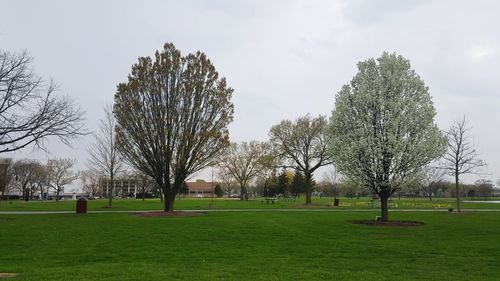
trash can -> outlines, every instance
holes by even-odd
[[[340,199],[336,198],[334,198],[334,205],[332,206],[336,207],[340,207],[339,206]]]
[[[78,199],[76,203],[76,213],[79,214],[83,214],[87,213],[87,200],[84,198],[82,197]]]

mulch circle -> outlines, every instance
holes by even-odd
[[[350,222],[348,223],[357,224],[381,227],[417,227],[425,225],[425,223],[416,221],[394,221],[396,220],[390,221],[385,221],[387,222],[372,220],[352,220],[347,222]]]
[[[192,212],[180,211],[168,212],[161,211],[157,212],[144,212],[136,213],[133,215],[140,217],[189,217],[206,215],[206,213],[202,212]]]

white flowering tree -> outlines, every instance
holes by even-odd
[[[341,173],[367,186],[379,196],[381,203],[382,221],[388,221],[388,200],[394,192],[403,186],[426,165],[443,155],[446,150],[447,139],[434,122],[435,111],[428,89],[418,75],[411,69],[409,60],[395,54],[384,53],[380,58],[363,61],[358,64],[358,72],[348,85],[344,85],[336,97],[335,107],[332,113],[330,129],[330,148],[336,166]]]

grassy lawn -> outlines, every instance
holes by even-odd
[[[142,218],[127,214],[92,214],[82,215],[66,214],[44,215],[0,215],[0,272],[20,272],[19,276],[11,280],[484,280],[498,280],[500,253],[500,214],[484,212],[459,215],[443,212],[421,213],[391,213],[391,219],[416,220],[425,222],[426,226],[415,228],[383,228],[348,224],[347,219],[372,219],[378,212],[271,212],[212,212],[200,217],[176,217]]]
[[[180,200],[176,200],[175,208],[192,210],[199,209],[234,209],[279,208],[305,208],[304,202],[305,198],[300,198],[295,201],[289,201],[281,200],[275,204],[267,204],[260,199],[245,201],[241,201],[237,199],[217,198],[213,199],[213,205],[211,198],[192,198],[190,199],[184,198]],[[30,211],[47,210],[62,211],[64,210],[71,211],[75,209],[75,201],[70,200],[57,202],[53,201],[33,201],[27,202],[19,200],[13,200],[9,201],[0,201],[0,211]],[[139,199],[117,199],[113,200],[113,208],[108,209],[106,199],[88,201],[88,210],[161,210],[163,206],[159,199],[147,199],[143,201]],[[420,198],[412,199],[402,198],[401,200],[394,198],[390,206],[395,209],[447,209],[455,206],[455,200],[452,198],[436,198],[431,201],[426,198]],[[341,209],[371,209],[380,207],[372,205],[369,198],[352,199],[346,198],[340,198]],[[500,204],[471,202],[462,204],[463,208],[476,209],[500,209]],[[331,208],[333,198],[313,198],[313,205],[307,208]]]

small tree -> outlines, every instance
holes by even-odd
[[[446,139],[434,122],[435,112],[428,89],[420,78],[411,67],[409,61],[395,54],[384,53],[380,58],[358,63],[358,72],[348,85],[344,85],[336,97],[335,108],[332,113],[331,122],[331,150],[337,167],[342,174],[361,183],[378,195],[381,201],[382,221],[388,221],[388,199],[424,166],[443,155],[446,147]]]
[[[155,188],[155,184],[153,179],[149,176],[140,171],[137,170],[133,172],[133,175],[137,181],[137,186],[138,192],[140,195],[142,199],[142,201],[145,201],[146,193],[147,193],[151,191]]]
[[[424,175],[423,182],[425,191],[427,194],[430,200],[432,201],[432,197],[438,190],[440,186],[438,183],[443,182],[446,174],[444,170],[434,167],[428,165],[428,166],[424,167],[423,171]]]
[[[100,120],[100,124],[99,131],[94,134],[94,142],[89,146],[88,150],[90,157],[88,164],[89,168],[109,179],[108,186],[108,208],[112,207],[114,180],[115,176],[124,171],[124,165],[122,157],[117,148],[115,128],[116,124],[112,111],[112,107],[108,105],[104,109],[105,117]]]
[[[233,186],[237,185],[235,184],[234,179],[229,171],[221,165],[220,166],[217,170],[217,177],[222,186],[223,189],[229,198],[231,195],[233,190]]]
[[[31,68],[32,60],[26,52],[19,54],[12,54],[0,50],[0,153],[15,151],[33,145],[38,148],[44,148],[44,140],[52,136],[56,137],[65,144],[69,144],[71,140],[87,133],[83,123],[84,119],[82,110],[66,97],[57,97],[56,92],[56,84],[52,81],[46,82],[34,73]]]
[[[305,182],[306,204],[311,204],[313,176],[314,172],[319,168],[326,165],[332,164],[332,158],[327,149],[326,133],[327,125],[327,120],[323,115],[316,118],[306,115],[297,119],[296,121],[284,120],[272,127],[269,134],[272,143],[281,157],[287,161],[293,168],[302,172],[305,178]]]
[[[455,191],[457,211],[461,213],[460,194],[459,188],[460,180],[460,176],[464,174],[477,174],[482,167],[486,166],[486,163],[482,160],[478,159],[479,155],[471,138],[470,133],[471,128],[467,124],[465,116],[463,119],[454,121],[447,132],[448,140],[447,144],[448,150],[443,158],[444,162],[443,166],[445,170],[447,170],[449,175],[453,176],[455,181]]]
[[[56,201],[59,201],[60,193],[64,191],[64,187],[70,184],[79,177],[77,172],[71,171],[75,163],[75,160],[69,159],[55,159],[48,161],[46,166],[47,170],[47,174],[49,186],[54,190],[56,197]]]
[[[214,192],[217,197],[220,198],[224,195],[224,192],[221,186],[219,185],[221,184],[217,184],[214,189]]]
[[[13,175],[17,188],[22,195],[22,197],[25,201],[29,201],[32,197],[33,193],[36,191],[37,185],[36,185],[38,173],[41,166],[39,162],[34,160],[19,160],[14,163],[12,167]]]
[[[342,176],[336,168],[335,166],[331,167],[333,168],[323,173],[323,180],[330,186],[332,195],[335,199],[337,197],[339,193],[339,189],[338,185],[343,180]]]
[[[290,192],[290,180],[288,172],[286,169],[283,169],[277,178],[276,185],[277,188],[276,193],[285,196]]]

